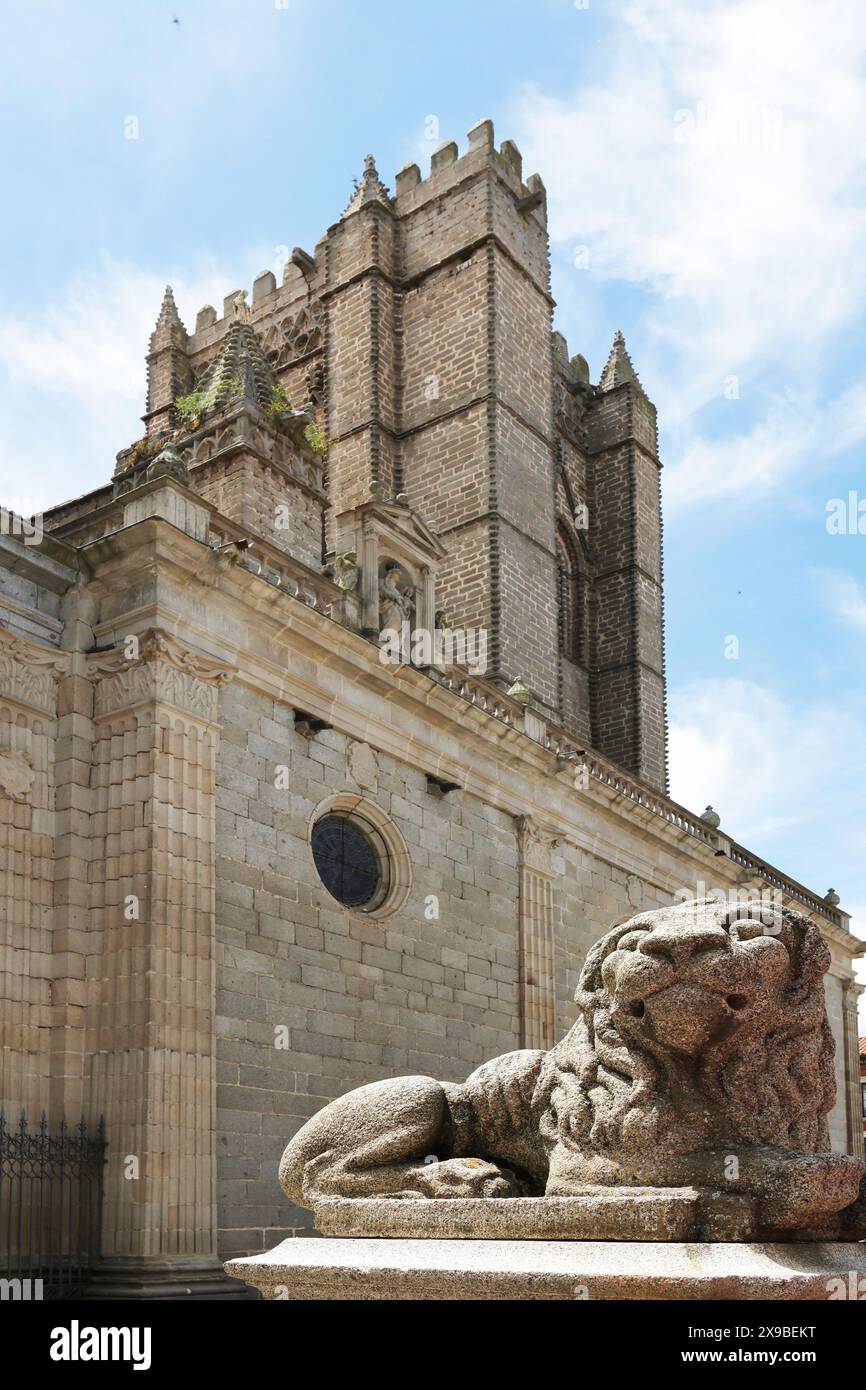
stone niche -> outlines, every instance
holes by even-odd
[[[337,541],[334,568],[335,580],[343,586],[351,581],[357,595],[357,626],[365,636],[376,637],[384,628],[399,626],[398,619],[408,620],[411,627],[433,632],[436,626],[436,586],[438,565],[446,553],[444,545],[415,512],[400,503],[373,499],[338,515],[336,529]],[[351,576],[348,582],[340,576]]]

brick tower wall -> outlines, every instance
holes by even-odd
[[[251,320],[267,349],[279,351],[278,374],[292,402],[299,406],[315,378],[318,410],[329,440],[324,555],[330,560],[335,547],[334,518],[377,494],[389,499],[401,493],[447,548],[437,580],[437,603],[453,626],[486,628],[489,676],[506,687],[518,676],[532,689],[538,705],[568,729],[661,790],[666,786],[660,517],[655,411],[636,379],[605,390],[578,381],[561,339],[551,337],[550,273],[544,189],[535,176],[524,182],[519,152],[507,140],[497,151],[489,121],[471,130],[465,155],[451,142],[434,153],[426,180],[414,164],[398,173],[393,197],[369,168],[348,209],[320,240],[314,260],[294,252],[280,288],[264,273],[254,287]],[[584,635],[577,652],[560,651],[556,521],[569,520],[576,501],[588,505],[591,525],[579,540]],[[213,354],[234,308],[229,295],[222,320],[208,319],[187,342],[196,377]],[[299,557],[318,568],[321,543],[309,518],[298,513]],[[293,357],[287,328],[305,313],[321,328]]]

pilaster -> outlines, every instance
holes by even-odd
[[[0,966],[0,1105],[10,1117],[24,1108],[32,1121],[49,1105],[51,1041],[53,1036],[52,947],[54,801],[53,748],[56,735],[57,687],[69,664],[64,654],[18,637],[0,627]]]
[[[532,817],[518,817],[521,1048],[550,1049],[556,1040],[556,1012],[554,943],[555,937],[554,896],[556,872],[555,849],[558,842],[554,834],[541,827]]]
[[[861,1097],[861,1085],[859,1059],[859,1036],[858,1001],[863,988],[856,979],[849,979],[843,983],[843,1019],[845,1046],[845,1072],[847,1096],[848,1152],[863,1158],[866,1154],[864,1139],[863,1112]]]
[[[93,1116],[104,1115],[109,1158],[105,1184],[104,1255],[110,1258],[167,1261],[213,1259],[216,1255],[213,996],[214,984],[214,772],[218,691],[233,673],[165,632],[153,628],[127,645],[91,659],[88,673],[95,686],[94,790],[93,835],[100,851],[91,864],[91,913],[101,939],[88,1001],[89,1106]]]

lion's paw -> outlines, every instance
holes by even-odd
[[[513,1173],[485,1160],[474,1158],[455,1158],[428,1164],[418,1176],[421,1190],[425,1196],[436,1198],[503,1198],[521,1195],[521,1188],[518,1180]]]

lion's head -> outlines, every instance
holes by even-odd
[[[589,952],[575,995],[581,1018],[551,1056],[556,1075],[551,1101],[557,1141],[601,1160],[601,1181],[607,1160],[630,1171],[635,1180],[651,1181],[652,1156],[747,1144],[765,1144],[811,1153],[829,1148],[826,1116],[834,1101],[833,1041],[825,1014],[823,981],[830,957],[818,927],[798,912],[759,905],[734,906],[705,899],[641,914],[608,932]]]

